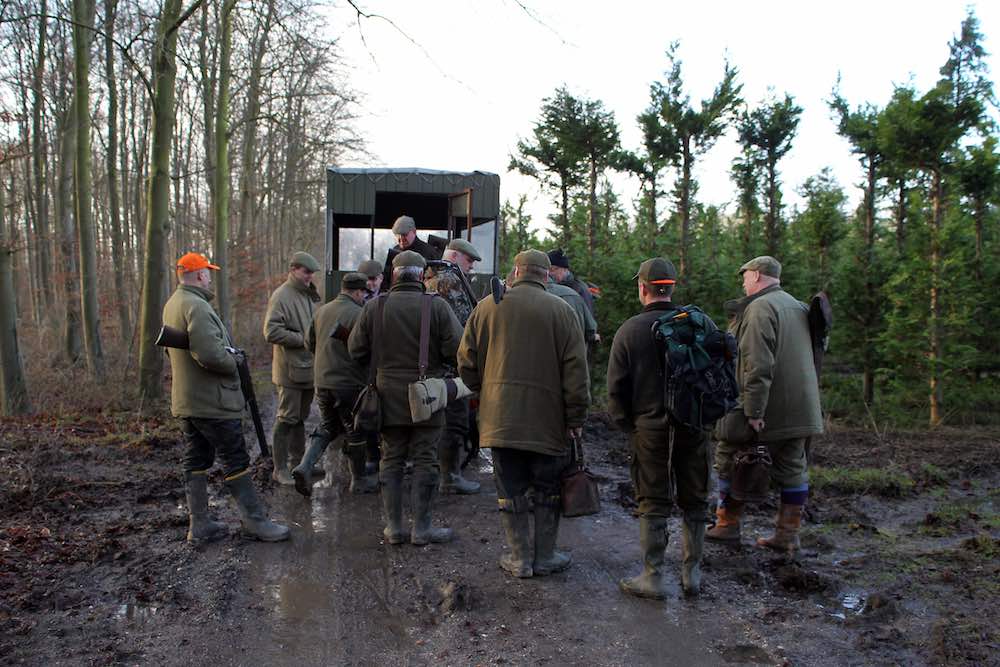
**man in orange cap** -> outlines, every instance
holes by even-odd
[[[236,351],[221,320],[210,304],[215,295],[211,292],[212,272],[220,269],[201,254],[191,252],[181,257],[176,264],[179,285],[164,307],[162,323],[186,333],[189,340],[189,349],[167,348],[172,371],[171,410],[179,418],[187,447],[182,464],[186,486],[189,515],[188,541],[193,543],[218,539],[226,535],[226,525],[211,520],[208,515],[207,474],[217,454],[222,465],[226,486],[239,506],[244,534],[265,541],[288,540],[290,529],[269,520],[252,483],[242,427],[242,414],[245,403],[237,370]]]

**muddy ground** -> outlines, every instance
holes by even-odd
[[[290,543],[261,544],[231,537],[195,550],[185,543],[186,518],[179,466],[181,446],[175,424],[167,418],[138,418],[129,413],[3,420],[0,431],[0,664],[61,665],[321,665],[564,665],[1000,665],[1000,635],[994,613],[1000,596],[1000,433],[983,431],[873,432],[835,428],[812,445],[816,484],[804,529],[803,551],[794,561],[757,549],[752,539],[769,531],[775,506],[752,508],[740,549],[707,545],[703,595],[694,601],[680,597],[677,522],[672,522],[668,561],[671,597],[662,603],[625,598],[615,582],[638,571],[639,553],[624,438],[598,413],[585,430],[590,468],[600,476],[604,506],[600,515],[564,521],[559,543],[572,553],[575,565],[563,575],[515,581],[496,566],[503,544],[486,452],[471,474],[485,483],[481,496],[444,498],[436,515],[459,536],[451,545],[389,547],[382,543],[378,496],[350,496],[339,454],[327,453],[328,476],[310,500],[271,485],[262,466],[255,475],[273,515],[293,527]],[[235,528],[238,515],[219,493],[221,478],[212,476],[212,510]]]

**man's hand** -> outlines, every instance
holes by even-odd
[[[601,342],[601,338],[600,334],[595,332],[594,334],[593,341],[594,344],[598,344]]]
[[[571,439],[578,439],[582,438],[583,428],[581,427],[577,427],[573,428],[567,428],[567,437]]]
[[[765,424],[763,419],[748,419],[748,424],[756,433],[760,433],[764,428]]]

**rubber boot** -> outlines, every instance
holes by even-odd
[[[729,544],[739,544],[741,540],[741,534],[740,521],[743,513],[744,503],[727,498],[724,504],[720,504],[717,509],[715,526],[706,531],[705,538],[711,541]]]
[[[293,485],[294,481],[289,471],[288,465],[289,445],[292,426],[283,422],[275,422],[272,439],[272,452],[274,469],[272,473],[272,479],[276,482],[282,485]]]
[[[556,506],[543,505],[536,503],[534,509],[535,528],[533,572],[534,576],[543,576],[564,571],[572,564],[571,555],[555,550],[560,519],[560,508]]]
[[[306,445],[305,424],[301,422],[292,426],[289,448],[289,466],[293,469],[299,465],[306,449]],[[319,465],[317,460],[314,464],[311,474],[314,478],[319,479],[325,476],[325,470]]]
[[[388,544],[397,545],[402,544],[406,541],[408,536],[403,530],[402,521],[402,486],[403,478],[401,470],[398,474],[390,474],[382,473],[381,480],[381,492],[386,525],[383,531],[384,538]]]
[[[189,513],[189,530],[186,538],[189,543],[196,544],[218,540],[227,536],[228,530],[225,524],[211,520],[208,513],[207,471],[200,473],[185,472],[186,494]]]
[[[362,441],[359,443],[348,443],[345,452],[349,462],[351,471],[351,480],[349,490],[352,494],[361,494],[374,493],[378,488],[377,480],[374,476],[367,473],[365,458],[366,454],[365,447],[366,443]]]
[[[311,435],[309,445],[300,462],[291,472],[296,490],[305,497],[311,496],[311,490],[314,482],[313,477],[315,462],[321,458],[329,444],[329,440],[325,432],[317,431]]]
[[[478,494],[481,489],[480,483],[472,480],[467,480],[461,475],[461,471],[459,458],[462,444],[458,438],[452,438],[444,437],[439,444],[439,463],[441,474],[439,490],[442,495],[454,494],[465,495]]]
[[[801,522],[803,505],[794,505],[782,503],[779,507],[774,536],[767,538],[759,538],[756,543],[760,546],[787,553],[790,555],[795,553],[800,548],[799,533]]]
[[[437,488],[438,482],[434,475],[414,475],[412,482],[411,507],[413,522],[410,538],[411,544],[418,546],[423,546],[429,543],[443,543],[450,542],[453,538],[453,532],[450,528],[432,527],[431,512],[433,497]]]
[[[667,543],[667,518],[653,518],[639,517],[640,544],[643,555],[643,571],[635,577],[619,580],[619,589],[624,593],[638,597],[661,600],[665,598],[666,594],[664,590],[662,573]]]
[[[529,517],[526,511],[501,511],[500,515],[510,553],[502,555],[499,562],[501,568],[517,578],[528,578],[533,576],[532,560],[533,556]]]
[[[701,520],[690,521],[685,518],[682,528],[682,587],[684,595],[691,597],[699,595],[701,583],[701,566],[706,528],[706,524]]]
[[[289,539],[290,531],[288,527],[271,521],[267,516],[263,506],[254,488],[249,471],[245,471],[235,478],[226,480],[225,484],[236,501],[241,515],[242,523],[242,531],[245,536],[267,542],[275,542]]]

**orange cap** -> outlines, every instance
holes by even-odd
[[[188,273],[197,271],[204,269],[220,270],[222,268],[210,263],[208,259],[202,254],[193,252],[189,252],[177,260],[176,268]]]

